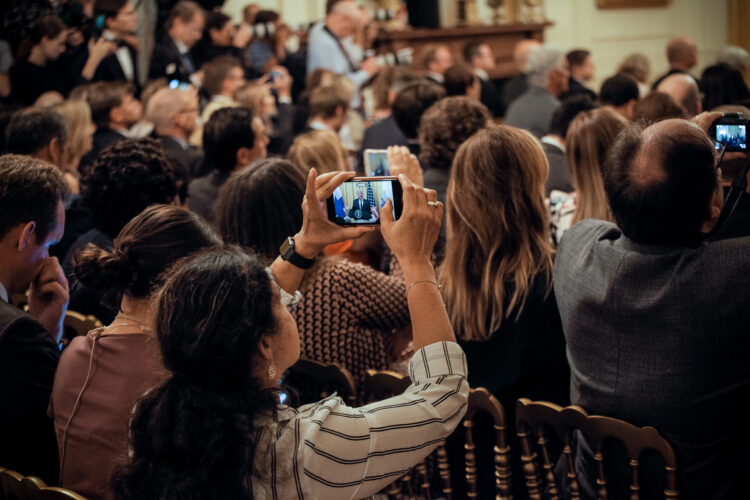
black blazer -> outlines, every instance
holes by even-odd
[[[358,198],[353,201],[348,216],[353,219],[364,220],[368,220],[372,217],[370,203],[366,198],[363,198],[361,208],[360,207],[359,200]],[[357,210],[361,210],[361,217],[357,218],[355,213]]]
[[[93,136],[93,146],[91,150],[83,156],[80,162],[80,167],[88,166],[92,165],[102,150],[111,145],[126,139],[124,135],[114,130],[107,127],[98,127]]]
[[[503,104],[500,95],[496,86],[492,81],[480,79],[481,87],[481,95],[480,100],[488,109],[494,117],[499,117],[503,116],[504,110]]]
[[[157,139],[160,143],[167,157],[171,159],[193,178],[202,176],[209,172],[202,172],[203,156],[202,152],[197,148],[193,146],[189,146],[185,149],[174,139],[169,136],[158,136]]]
[[[133,65],[133,80],[127,79],[118,59],[114,53],[106,57],[101,61],[94,74],[93,81],[128,81],[133,84],[134,88],[134,95],[139,96],[142,89],[138,79],[138,71],[137,52],[132,46],[125,44],[131,58]]]
[[[3,466],[23,474],[38,476],[50,485],[58,484],[59,470],[57,444],[53,421],[47,415],[54,377],[60,354],[58,347],[52,337],[34,317],[0,299],[0,388],[0,462]]]
[[[149,79],[166,78],[170,80],[176,79],[187,82],[191,74],[199,69],[189,52],[184,55],[184,59],[180,54],[179,51],[170,37],[166,36],[160,43],[155,46],[149,68]],[[186,59],[194,65],[192,72],[185,62]]]
[[[592,100],[596,100],[597,96],[595,92],[571,77],[569,80],[569,90],[566,92],[560,95],[559,99],[563,100],[576,95],[585,95],[589,96]]]

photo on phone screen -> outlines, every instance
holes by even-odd
[[[716,140],[725,144],[728,150],[747,150],[746,124],[720,124],[720,123],[716,125]]]
[[[367,176],[389,176],[390,174],[387,156],[387,150],[383,149],[366,149],[364,152],[364,162],[365,172]]]
[[[384,178],[362,177],[345,182],[335,190],[332,196],[327,199],[328,219],[340,225],[380,225],[380,210],[389,198],[392,203],[394,221],[400,217],[402,208],[402,194],[400,182],[394,177]]]

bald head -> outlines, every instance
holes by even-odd
[[[656,91],[664,93],[670,96],[679,105],[684,109],[687,116],[690,117],[697,115],[702,111],[702,104],[700,100],[700,92],[697,84],[694,78],[688,74],[680,73],[676,73],[667,77],[659,83]]]
[[[687,71],[693,67],[697,61],[697,47],[695,43],[691,38],[685,37],[678,37],[669,41],[667,45],[667,58],[671,68]]]
[[[713,145],[706,133],[693,123],[679,119],[670,119],[659,122],[644,129],[635,123],[620,133],[611,147],[603,169],[605,188],[613,215],[622,232],[633,241],[646,244],[691,244],[697,241],[701,232],[712,219],[714,195],[718,185]]]
[[[516,43],[513,49],[513,59],[519,72],[526,72],[527,68],[527,60],[529,52],[542,44],[538,41],[533,39],[525,39]]]

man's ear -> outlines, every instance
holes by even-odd
[[[17,248],[18,252],[22,252],[26,247],[32,243],[32,238],[36,238],[35,232],[36,226],[35,222],[31,221],[24,225],[18,240]]]
[[[709,218],[703,223],[702,232],[709,233],[713,230],[717,223],[721,214],[723,208],[724,202],[723,189],[720,183],[710,200],[709,211]]]
[[[50,158],[50,162],[56,165],[60,165],[62,157],[64,144],[57,137],[53,137],[47,146],[48,150],[48,157]]]
[[[122,122],[122,115],[121,106],[114,106],[110,111],[109,116],[110,122],[118,123]]]
[[[236,165],[243,167],[247,166],[252,160],[252,149],[245,147],[240,147],[236,154]]]

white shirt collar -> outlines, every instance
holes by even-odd
[[[321,121],[317,120],[312,120],[309,124],[309,128],[313,130],[330,130],[330,128],[326,124]]]
[[[542,143],[548,144],[558,148],[564,153],[565,151],[565,146],[560,140],[555,137],[549,135],[545,135],[541,140]]]
[[[9,302],[9,297],[6,289],[2,283],[0,283],[0,299],[4,300],[5,302]]]
[[[173,42],[176,47],[181,55],[183,55],[189,52],[189,49],[183,42],[179,41],[173,39]]]
[[[483,70],[479,68],[474,68],[474,72],[481,80],[485,81],[489,80],[489,77],[487,73]]]
[[[444,76],[441,74],[432,72],[428,72],[428,76],[436,81],[440,83],[443,83],[444,81]]]

